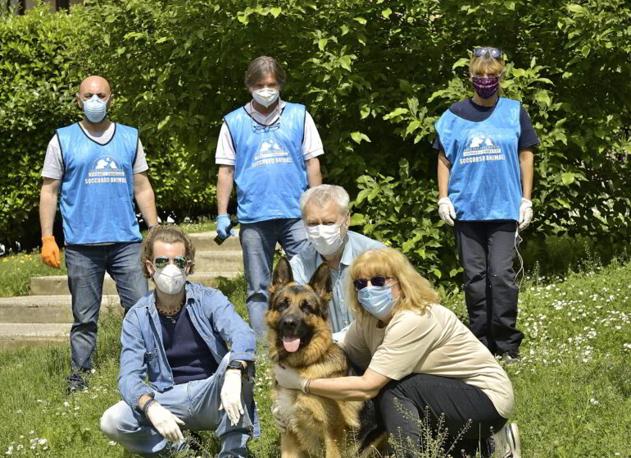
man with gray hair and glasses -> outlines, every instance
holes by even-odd
[[[307,237],[310,243],[291,259],[290,263],[295,281],[303,284],[307,284],[319,265],[326,261],[331,270],[332,298],[329,305],[329,320],[335,342],[341,340],[353,318],[346,297],[346,280],[348,268],[356,257],[365,251],[385,247],[382,243],[349,230],[350,219],[349,196],[345,189],[339,186],[325,184],[311,188],[303,193],[300,200],[300,207],[303,221],[307,231]]]

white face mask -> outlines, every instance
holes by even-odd
[[[105,119],[107,112],[107,101],[101,99],[95,94],[89,99],[83,101],[83,109],[85,116],[90,122],[95,124],[99,123]]]
[[[307,235],[309,240],[320,254],[324,256],[329,256],[336,253],[342,246],[344,242],[341,233],[341,224],[332,224],[330,225],[326,225],[306,226]]]
[[[186,280],[186,273],[173,264],[169,264],[162,269],[159,269],[154,273],[153,278],[157,288],[163,293],[172,295],[180,293],[184,287]]]
[[[266,87],[252,91],[252,95],[254,100],[261,105],[267,108],[271,105],[278,99],[279,95],[279,90],[277,89]]]

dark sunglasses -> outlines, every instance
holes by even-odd
[[[480,57],[489,56],[494,59],[500,59],[502,56],[502,52],[500,49],[493,47],[478,47],[473,49],[473,55],[476,57]]]
[[[372,286],[383,287],[385,284],[386,280],[391,277],[379,276],[375,276],[369,279],[357,279],[353,281],[356,290],[360,290],[368,286],[368,281]]]
[[[167,266],[171,260],[172,260],[175,265],[180,269],[184,269],[188,263],[188,259],[184,256],[178,256],[171,258],[165,256],[161,256],[154,259],[153,263],[156,269],[161,269]]]

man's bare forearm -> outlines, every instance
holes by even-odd
[[[228,205],[233,186],[234,167],[227,165],[220,165],[218,170],[217,193],[217,214],[219,215],[228,213]]]
[[[57,209],[59,184],[60,180],[56,180],[48,178],[44,178],[44,182],[40,192],[39,213],[41,232],[41,236],[43,237],[52,235],[56,211]]]

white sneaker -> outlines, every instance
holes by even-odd
[[[516,423],[511,423],[507,422],[498,432],[493,435],[493,439],[495,447],[494,455],[493,456],[497,458],[521,458],[521,449],[520,444],[519,431]]]

